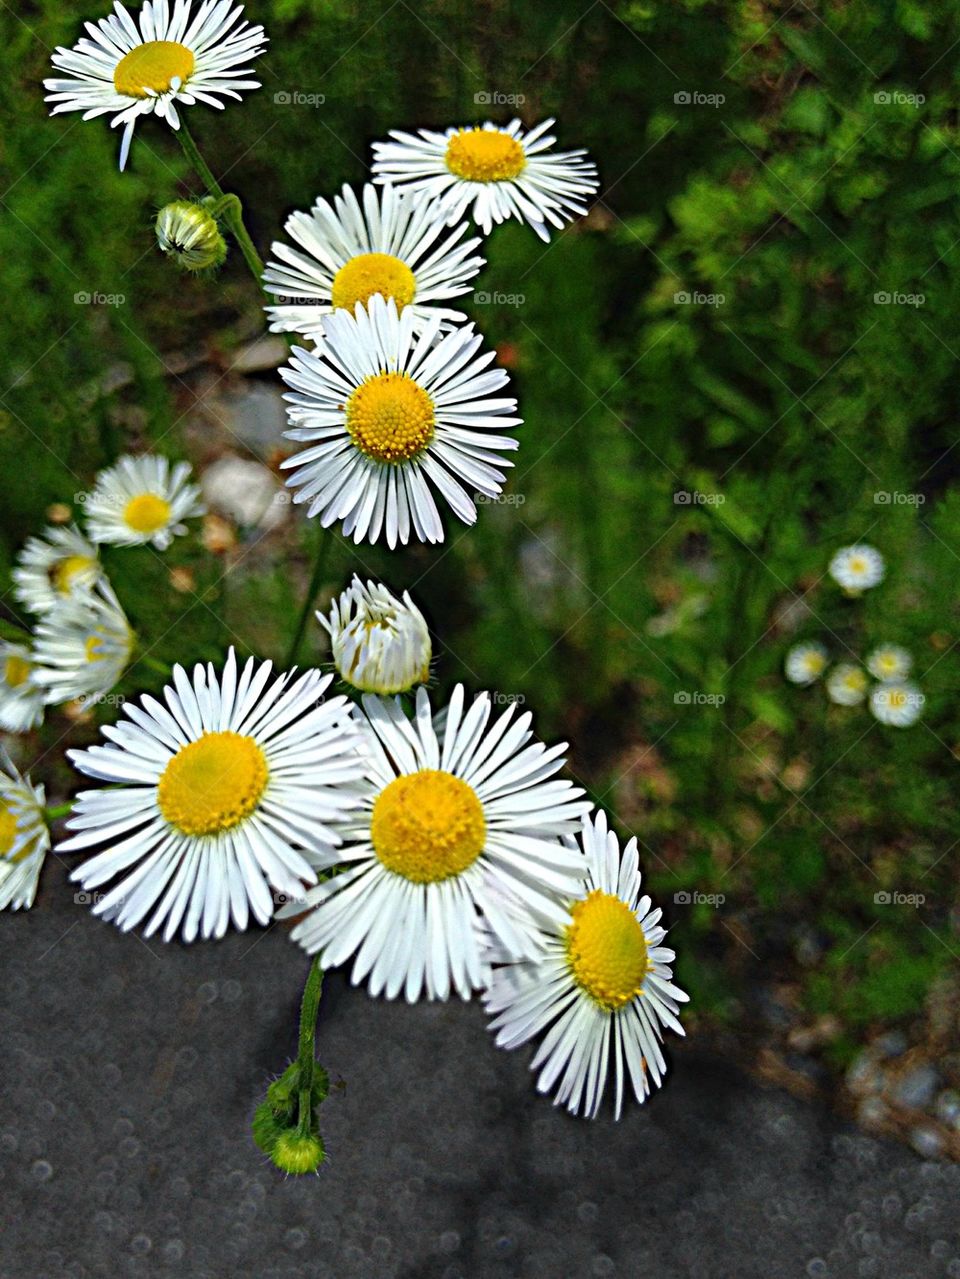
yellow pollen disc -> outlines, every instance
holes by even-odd
[[[181,43],[170,41],[151,41],[137,46],[124,55],[114,70],[114,86],[118,94],[142,99],[150,95],[145,91],[150,90],[156,93],[164,93],[170,89],[172,80],[177,76],[185,83],[194,70],[195,61],[193,52]]]
[[[473,789],[467,783],[447,772],[438,770],[422,770],[416,773],[399,777],[387,785],[375,801],[371,821],[371,839],[378,859],[390,871],[416,883],[437,882],[462,873],[477,860],[485,845],[486,823],[482,806]]]
[[[198,739],[182,747],[166,766],[158,785],[158,804],[165,819],[184,834],[198,836],[214,834],[237,826],[257,808],[268,782],[269,772],[263,751],[251,737],[229,731],[205,733]]]
[[[84,645],[86,658],[88,662],[93,662],[102,660],[106,657],[105,646],[105,636],[99,632],[95,632],[86,639]]]
[[[17,833],[17,821],[5,800],[0,800],[0,857],[7,857],[12,847]]]
[[[30,663],[19,655],[14,654],[7,657],[4,669],[4,682],[11,688],[19,687],[25,682],[30,672]]]
[[[889,706],[894,709],[899,709],[907,704],[907,697],[902,691],[892,691],[889,695]]]
[[[80,555],[71,555],[59,560],[52,566],[49,575],[51,583],[58,591],[64,594],[68,594],[72,587],[74,579],[79,575],[87,572],[95,567],[96,561],[88,556]]]
[[[462,179],[479,182],[496,182],[515,178],[525,169],[526,157],[522,144],[509,134],[501,130],[461,129],[450,137],[445,154],[445,162],[449,171]]]
[[[642,993],[644,979],[649,968],[647,944],[641,925],[634,914],[624,902],[614,895],[595,890],[571,908],[572,922],[566,932],[567,959],[574,979],[596,1003],[608,1011],[616,1011]]]
[[[373,295],[380,294],[386,299],[394,299],[399,312],[413,300],[416,289],[416,281],[413,273],[403,261],[391,255],[379,253],[366,253],[355,256],[342,266],[335,275],[332,288],[332,303],[335,308],[348,308],[352,313],[358,301],[365,306]]]
[[[865,560],[859,557],[854,557],[849,562],[848,566],[851,572],[855,574],[863,574],[867,569],[867,565]]]
[[[380,373],[368,378],[351,393],[346,405],[346,426],[355,446],[367,456],[381,462],[398,463],[407,461],[423,452],[433,439],[435,424],[433,403],[429,395],[408,375],[400,373]]]
[[[163,528],[168,524],[171,514],[171,506],[164,498],[152,493],[140,494],[129,500],[124,508],[123,520],[135,533],[152,534]]]

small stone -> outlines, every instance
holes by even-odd
[[[935,1111],[938,1118],[952,1127],[960,1131],[960,1094],[953,1090],[944,1090],[937,1099]]]
[[[883,1034],[873,1041],[872,1047],[877,1054],[883,1057],[890,1058],[900,1056],[907,1050],[908,1042],[906,1035],[902,1032],[894,1030]]]
[[[289,348],[285,339],[279,335],[266,334],[240,348],[235,354],[230,364],[230,371],[245,374],[274,370],[284,363],[289,353]]]
[[[915,1108],[925,1108],[932,1102],[940,1082],[939,1072],[930,1064],[923,1064],[912,1069],[898,1079],[890,1091],[891,1098],[899,1105]]]
[[[935,1128],[928,1126],[922,1126],[913,1130],[910,1135],[910,1143],[914,1150],[924,1158],[931,1159],[939,1157],[943,1150],[943,1140],[940,1134]]]

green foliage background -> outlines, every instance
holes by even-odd
[[[523,296],[523,305],[475,306],[474,318],[511,366],[525,420],[509,504],[485,507],[474,530],[452,526],[444,549],[336,551],[330,587],[357,562],[422,600],[443,648],[437,678],[524,696],[543,733],[571,738],[573,769],[641,842],[644,867],[668,908],[684,983],[699,1010],[738,1021],[758,975],[796,975],[810,1011],[838,1011],[847,1031],[835,1050],[843,1060],[866,1028],[913,1014],[934,982],[954,974],[957,955],[957,578],[960,565],[960,489],[956,467],[960,278],[960,128],[957,117],[960,12],[954,4],[595,3],[275,1],[248,7],[272,39],[257,68],[265,88],[222,113],[190,111],[191,130],[224,185],[242,195],[254,237],[264,251],[288,213],[365,176],[370,143],[390,130],[508,116],[474,101],[479,92],[524,95],[523,118],[557,115],[560,144],[590,149],[605,187],[593,216],[545,246],[516,224],[493,233],[479,289]],[[52,502],[68,500],[121,448],[151,444],[177,457],[189,398],[164,355],[213,342],[226,351],[259,327],[258,295],[236,252],[216,282],[178,279],[152,246],[151,216],[168,199],[199,189],[170,133],[153,120],[138,128],[129,173],[116,172],[119,137],[105,122],[46,116],[40,85],[53,45],[74,43],[82,23],[108,7],[45,2],[3,9],[1,257],[5,274],[0,454],[0,573]],[[254,576],[222,570],[192,539],[170,553],[197,573],[197,597],[173,593],[155,556],[129,552],[110,556],[111,571],[137,625],[167,661],[217,655],[231,638],[279,656],[305,585],[313,530],[298,523],[301,542]],[[822,637],[839,657],[888,639],[910,647],[928,700],[922,725],[898,732],[783,682],[784,649],[803,637]],[[888,579],[860,601],[845,600],[824,574],[834,548],[864,538],[884,553]],[[41,773],[67,783],[55,717],[36,741]],[[670,904],[679,890],[724,894],[721,909]],[[118,308],[74,305],[77,291],[124,294]],[[876,892],[924,893],[922,909],[875,903]],[[319,108],[276,103],[282,91],[325,95]],[[723,706],[676,702],[682,692],[724,695]],[[722,495],[724,502],[677,504],[678,490]],[[878,304],[875,294],[924,295],[922,305]],[[675,302],[679,292],[723,296],[716,305]],[[120,363],[131,379],[112,390],[104,375]],[[135,667],[130,689],[155,685],[157,676]],[[877,502],[883,492],[920,495],[910,502]]]

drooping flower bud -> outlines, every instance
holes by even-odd
[[[329,617],[317,614],[318,621],[329,632],[336,669],[343,679],[361,691],[386,695],[403,692],[428,681],[432,652],[430,635],[425,619],[406,591],[401,602],[384,586],[370,581],[365,584],[355,575],[351,584],[334,602]]]
[[[325,1156],[324,1146],[318,1135],[301,1133],[297,1130],[286,1130],[278,1136],[271,1155],[272,1162],[281,1170],[294,1175],[302,1175],[317,1171]]]
[[[160,250],[171,256],[180,268],[192,272],[198,272],[220,266],[226,257],[226,243],[214,216],[204,204],[181,200],[172,202],[161,209],[156,219],[156,234]]]

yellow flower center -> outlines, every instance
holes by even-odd
[[[13,688],[19,687],[27,680],[31,667],[29,661],[18,655],[12,654],[7,657],[4,668],[4,681],[8,687]]]
[[[435,427],[433,403],[429,395],[406,373],[381,373],[369,377],[351,393],[346,405],[346,426],[355,446],[367,456],[380,462],[398,463],[407,461],[423,452],[432,440]]]
[[[195,60],[193,52],[181,43],[165,41],[148,41],[132,49],[120,60],[114,71],[114,86],[118,94],[141,99],[150,96],[146,90],[151,90],[155,93],[164,93],[170,89],[172,80],[177,77],[185,83],[194,70]]]
[[[900,709],[907,705],[907,696],[902,690],[893,690],[888,694],[889,706],[893,709]]]
[[[863,575],[867,570],[867,562],[861,557],[855,556],[850,559],[848,565],[850,571],[856,575]]]
[[[445,154],[445,162],[449,171],[462,179],[479,182],[492,182],[513,179],[522,172],[526,164],[526,157],[522,144],[509,134],[504,131],[475,128],[460,130],[450,137]]]
[[[572,920],[566,931],[567,959],[575,981],[595,1002],[608,1011],[616,1011],[642,993],[644,979],[649,968],[647,944],[641,925],[627,904],[614,895],[594,889],[585,899],[574,904],[570,912]]]
[[[462,780],[445,771],[425,769],[413,774],[398,777],[387,785],[375,801],[371,819],[371,839],[378,859],[389,870],[415,883],[437,882],[460,874],[477,860],[485,845],[486,823],[482,806],[472,787]]]
[[[386,299],[393,298],[399,311],[412,302],[416,289],[416,281],[413,273],[403,261],[391,255],[379,253],[366,253],[355,256],[342,266],[335,275],[332,288],[332,305],[337,308],[346,308],[353,312],[357,301],[366,306],[371,296],[379,294]]]
[[[846,677],[845,682],[848,689],[855,692],[862,691],[866,686],[866,679],[862,672],[858,670],[849,673]]]
[[[85,574],[96,567],[96,560],[90,557],[82,555],[69,555],[57,561],[51,566],[49,577],[52,586],[62,594],[69,594],[77,576]]]
[[[251,737],[229,731],[205,733],[198,739],[182,747],[166,766],[158,785],[158,804],[165,819],[184,834],[196,836],[209,835],[228,830],[238,825],[256,809],[267,786],[269,771],[263,751]]]
[[[881,670],[885,672],[892,672],[896,670],[898,666],[898,659],[894,656],[890,654],[881,655],[878,661]]]
[[[123,517],[126,524],[137,533],[152,534],[163,528],[168,524],[171,514],[171,506],[164,498],[152,493],[142,493],[129,500],[124,508]]]
[[[84,644],[86,659],[90,663],[105,659],[107,655],[106,650],[107,638],[104,633],[99,631],[93,633],[86,639]]]
[[[13,845],[17,831],[17,820],[6,801],[0,798],[0,857],[7,857]]]

